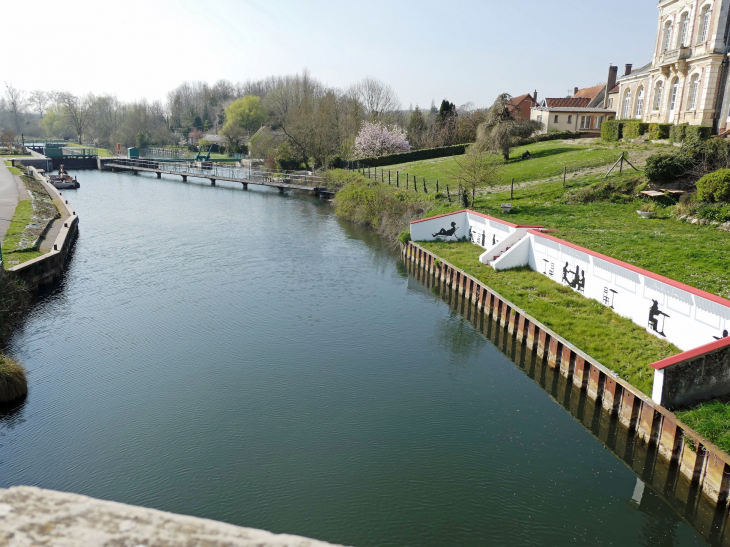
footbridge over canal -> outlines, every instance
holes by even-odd
[[[178,175],[182,177],[183,182],[187,182],[188,177],[202,178],[210,180],[211,184],[215,185],[217,181],[228,181],[242,184],[244,189],[248,189],[249,184],[273,187],[278,189],[280,193],[290,190],[307,191],[321,197],[333,197],[334,192],[326,187],[323,177],[307,174],[293,173],[275,170],[255,170],[249,167],[222,166],[208,165],[204,162],[192,163],[138,159],[112,158],[98,158],[98,165],[100,170],[143,172],[155,173],[159,179],[163,174]]]

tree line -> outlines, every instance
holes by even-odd
[[[243,152],[250,148],[252,156],[263,159],[272,167],[290,168],[327,166],[356,156],[355,143],[364,123],[400,128],[412,149],[435,147],[474,142],[480,126],[487,122],[487,111],[467,104],[458,107],[444,99],[438,108],[433,100],[430,108],[411,107],[404,109],[392,87],[376,79],[368,77],[344,89],[327,86],[306,72],[291,76],[276,76],[234,84],[223,79],[213,85],[202,82],[183,83],[168,93],[164,101],[121,101],[114,95],[76,95],[63,91],[21,90],[6,82],[0,102],[0,129],[33,139],[65,139],[105,148],[130,147],[215,145],[228,152]],[[217,134],[217,139],[205,138]]]

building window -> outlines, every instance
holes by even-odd
[[[538,123],[541,123],[542,125],[542,115],[538,115],[537,118]]]
[[[581,116],[580,128],[583,129],[590,129],[591,127],[591,116]]]
[[[708,38],[710,19],[710,6],[706,6],[703,10],[701,16],[701,20],[702,24],[700,36],[700,42],[705,42]]]
[[[695,74],[692,78],[690,84],[690,95],[688,107],[688,110],[692,110],[696,109],[699,84],[699,74]]]
[[[623,106],[622,119],[629,119],[631,110],[630,111],[631,101],[631,92],[628,88],[625,93]]]
[[[568,119],[567,123],[569,124],[572,123],[572,115],[570,115],[569,114]]]
[[[559,119],[559,115],[555,115],[554,118],[554,123],[558,123]]]
[[[669,107],[670,112],[675,110],[678,91],[678,80],[676,77],[672,84],[670,100]]]
[[[687,32],[688,28],[688,13],[686,12],[681,16],[680,29],[681,29],[679,42],[678,47],[682,47],[686,45]]]
[[[596,128],[599,129],[601,128],[604,118],[603,116],[598,116],[597,119]]]
[[[655,88],[655,94],[654,99],[653,110],[657,111],[660,110],[662,100],[663,86],[663,81],[658,81]]]
[[[643,114],[644,98],[644,89],[645,88],[641,87],[637,95],[637,100],[635,117],[640,120]]]
[[[610,97],[609,102],[608,108],[611,109],[613,108],[613,98],[611,98]]]
[[[666,51],[670,49],[672,30],[672,25],[671,21],[667,21],[664,28],[662,50]]]

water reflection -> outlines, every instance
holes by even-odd
[[[724,545],[728,534],[728,507],[715,507],[699,494],[698,488],[681,475],[676,463],[669,464],[660,457],[655,446],[648,447],[640,442],[635,442],[634,429],[628,429],[619,423],[617,416],[604,411],[601,405],[587,398],[586,392],[575,387],[572,382],[547,364],[547,352],[542,359],[537,357],[536,348],[529,350],[525,341],[518,343],[515,334],[510,336],[506,326],[500,326],[456,290],[448,287],[426,272],[409,261],[405,266],[414,279],[432,294],[448,303],[454,315],[442,322],[438,337],[454,354],[468,356],[479,346],[464,331],[469,330],[475,335],[479,332],[512,361],[530,378],[549,394],[550,398],[566,410],[609,450],[637,475],[637,483],[631,497],[626,499],[627,507],[633,508],[647,516],[640,531],[641,545],[676,546],[675,533],[683,518],[712,546]],[[465,320],[469,322],[474,329],[463,329]],[[456,313],[462,319],[456,320]]]

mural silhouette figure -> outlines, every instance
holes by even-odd
[[[432,237],[450,237],[455,235],[455,233],[458,229],[456,226],[455,222],[451,222],[451,229],[447,230],[446,231],[443,227],[439,232],[432,234]]]
[[[496,245],[496,235],[493,235],[492,245]]]
[[[725,331],[724,329],[721,337],[713,336],[716,340],[720,340],[728,337],[729,335],[727,328]]]
[[[663,312],[659,310],[658,300],[653,300],[653,303],[650,309],[649,314],[649,328],[656,332],[662,336],[666,336],[663,331],[664,327],[664,323],[665,319],[671,317]],[[662,322],[662,327],[659,331],[659,318],[663,316],[665,318]]]

